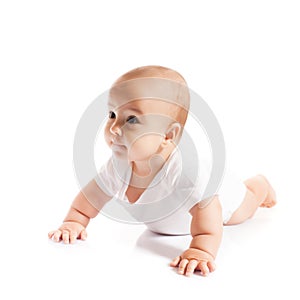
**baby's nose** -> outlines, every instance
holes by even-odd
[[[113,135],[117,135],[122,136],[122,131],[119,125],[115,123],[110,127],[110,131]]]

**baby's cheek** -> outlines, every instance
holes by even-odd
[[[162,141],[162,137],[160,135],[152,134],[148,134],[140,137],[134,140],[131,144],[129,150],[129,156],[136,160],[141,159],[145,159],[156,153]]]

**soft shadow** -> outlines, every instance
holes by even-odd
[[[241,224],[235,225],[224,226],[224,232],[223,237],[237,244],[241,244],[250,243],[253,241],[257,240],[257,238],[262,237],[268,238],[268,234],[272,229],[274,225],[274,216],[271,210],[261,208],[263,209],[258,210],[253,218],[247,220]]]
[[[157,255],[165,257],[169,259],[172,259],[181,254],[185,250],[186,250],[189,244],[190,238],[189,236],[182,236],[164,235],[158,234],[146,229],[138,239],[136,243],[136,246]]]

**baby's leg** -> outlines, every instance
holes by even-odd
[[[241,223],[246,220],[252,217],[255,212],[259,206],[264,207],[273,207],[276,203],[276,196],[274,190],[266,178],[262,175],[258,175],[249,179],[244,182],[247,188],[247,191],[244,199],[242,203],[236,211],[232,215],[229,221],[224,225],[232,225]]]

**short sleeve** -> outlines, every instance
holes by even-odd
[[[209,199],[215,195],[211,194],[211,195],[207,193],[207,188],[211,173],[211,164],[209,160],[199,158],[198,174],[196,182],[192,182],[189,178],[188,174],[185,176],[189,179],[185,179],[190,182],[191,190],[190,196],[184,205],[189,211],[192,207],[198,203],[203,207],[207,205]]]
[[[120,184],[118,179],[117,181],[116,171],[113,164],[113,158],[111,157],[101,168],[97,175],[96,175],[94,179],[97,184],[106,194],[111,196],[113,197],[119,191],[120,187]]]

